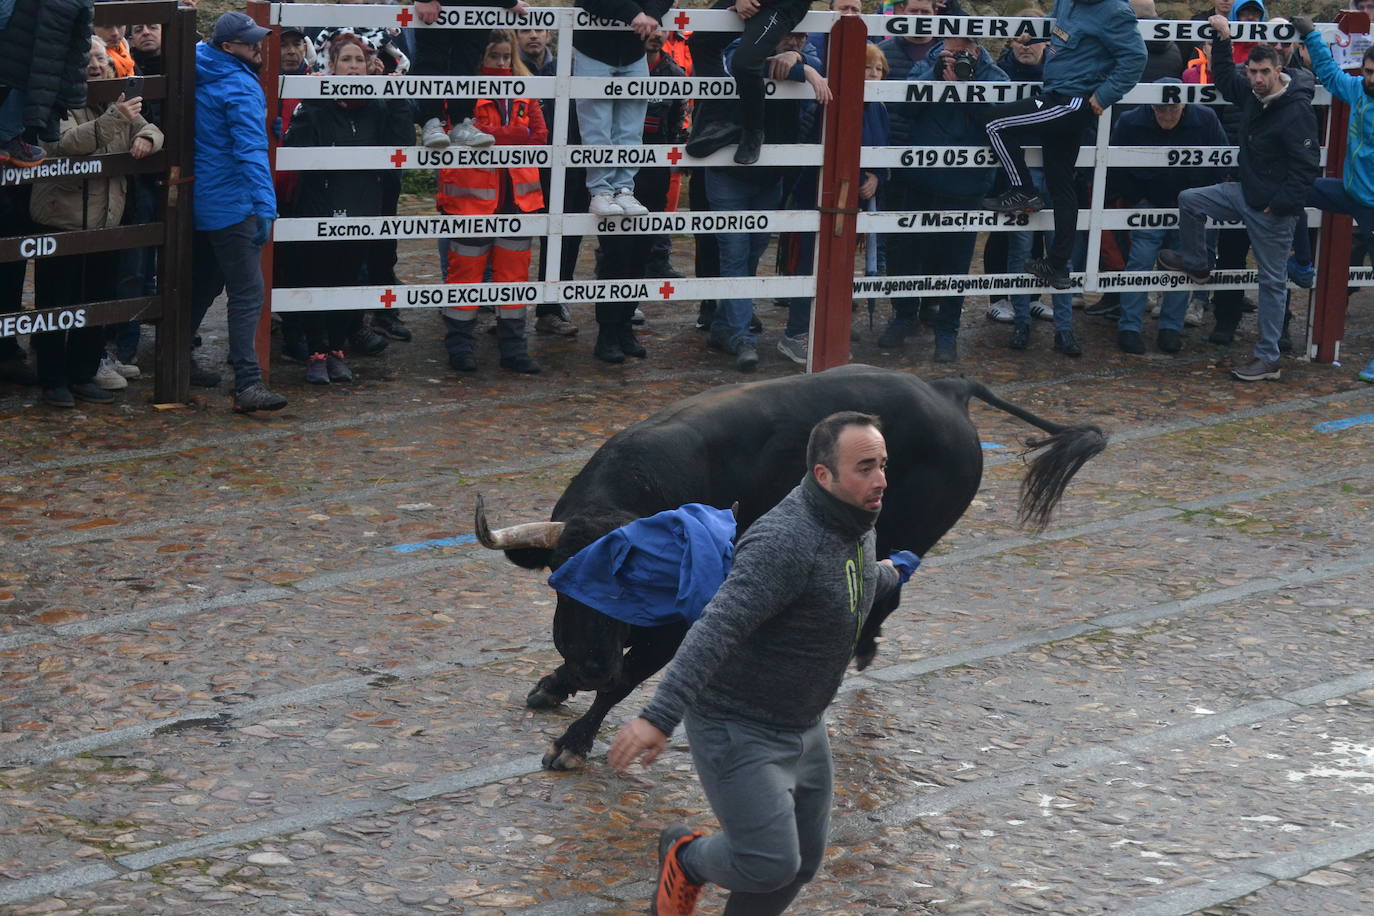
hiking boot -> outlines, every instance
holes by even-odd
[[[754,345],[746,343],[740,345],[735,352],[737,370],[746,373],[750,373],[756,370],[759,362],[758,354]]]
[[[1286,262],[1287,278],[1297,286],[1304,289],[1312,289],[1315,285],[1315,269],[1313,264],[1300,262],[1290,255]]]
[[[385,351],[390,342],[364,325],[350,334],[348,340],[349,348],[357,354],[367,356],[375,356]]]
[[[1072,331],[1056,331],[1054,337],[1054,342],[1053,349],[1067,356],[1073,357],[1077,357],[1081,356],[1083,351],[1076,341]]]
[[[400,315],[394,312],[379,312],[373,312],[371,323],[373,330],[387,338],[404,342],[409,342],[413,337],[411,330],[405,325]]]
[[[1276,380],[1280,378],[1281,371],[1277,360],[1272,362],[1255,358],[1249,362],[1239,367],[1232,369],[1231,373],[1233,377],[1241,381],[1250,382],[1265,380]]]
[[[91,403],[111,403],[114,399],[114,395],[93,381],[69,384],[68,388],[75,399]]]
[[[1056,265],[1046,258],[1033,258],[1027,260],[1024,265],[1026,271],[1042,283],[1056,289],[1067,289],[1073,284],[1066,265]]]
[[[447,149],[452,143],[447,132],[438,118],[431,118],[423,125],[421,142],[427,148],[437,150]]]
[[[1013,332],[1008,343],[1008,348],[1016,350],[1027,350],[1029,343],[1031,327],[1029,323],[1018,323],[1014,325]]]
[[[955,338],[942,338],[937,336],[932,356],[933,363],[952,363],[957,361],[957,344]]]
[[[593,354],[595,358],[611,364],[620,364],[625,362],[626,356],[620,345],[618,330],[608,325],[603,324],[599,326],[597,339],[594,346]]]
[[[784,333],[778,341],[777,348],[779,352],[793,362],[803,366],[807,364],[808,346],[809,342],[807,333],[795,336],[789,336]]]
[[[1123,330],[1118,332],[1118,346],[1121,351],[1131,354],[1144,354],[1146,351],[1141,335],[1138,331],[1130,330]]]
[[[611,194],[607,193],[601,193],[592,196],[589,203],[589,214],[601,217],[611,217],[625,215],[624,211]]]
[[[1183,272],[1191,279],[1199,283],[1207,282],[1211,275],[1211,269],[1204,265],[1189,264],[1180,252],[1170,249],[1161,249],[1157,255],[1157,265],[1164,270]]]
[[[985,198],[983,202],[983,208],[1002,213],[1033,213],[1043,209],[1046,205],[1045,201],[1033,188],[1027,187],[1013,186],[997,196]]]
[[[915,334],[917,329],[914,322],[908,319],[900,318],[892,318],[876,342],[880,348],[896,348],[902,346],[905,339]]]
[[[500,368],[512,372],[526,374],[539,374],[543,368],[532,358],[527,354],[518,354],[510,356],[502,357],[499,361]]]
[[[636,199],[632,189],[622,188],[617,191],[613,198],[615,204],[620,207],[624,214],[630,216],[641,216],[649,214],[649,209]]]
[[[495,142],[495,137],[478,128],[471,118],[467,118],[453,126],[447,134],[451,144],[477,149],[490,148]]]
[[[14,138],[0,146],[0,161],[8,162],[19,168],[30,168],[38,165],[45,159],[46,154],[42,147],[29,143],[21,136]]]
[[[659,863],[655,894],[650,911],[653,916],[693,916],[703,885],[689,879],[679,859],[682,849],[703,835],[683,825],[671,825],[661,830],[658,845],[658,857]]]
[[[335,383],[350,383],[355,379],[344,358],[344,353],[340,350],[333,350],[326,355],[325,364],[328,381]]]
[[[327,368],[327,356],[323,353],[312,353],[308,359],[305,380],[308,384],[321,385],[327,385],[330,381]]]
[[[1182,342],[1182,336],[1179,331],[1166,329],[1161,329],[1157,332],[1156,345],[1158,350],[1165,353],[1176,353],[1181,350]]]
[[[1357,379],[1374,384],[1374,357],[1369,362],[1357,375]]]
[[[753,165],[759,161],[764,138],[763,130],[759,128],[745,128],[741,132],[737,149],[734,156],[734,162],[741,165]]]
[[[111,391],[125,389],[128,385],[128,380],[115,369],[113,356],[107,354],[101,357],[98,367],[93,379],[94,383],[103,389]]]
[[[233,410],[237,412],[274,411],[284,408],[288,400],[283,396],[269,390],[263,382],[257,381],[235,392],[233,402]]]
[[[566,337],[576,336],[579,330],[578,326],[567,320],[561,315],[548,314],[537,317],[535,321],[535,330],[537,334],[552,335]]]
[[[462,372],[472,372],[477,370],[478,366],[474,356],[469,352],[465,353],[449,354],[448,361],[450,368]]]
[[[75,400],[70,390],[65,386],[41,389],[40,401],[46,405],[64,408],[75,408]]]
[[[189,382],[193,387],[212,388],[218,387],[222,381],[220,373],[201,367],[193,357],[190,362]]]
[[[738,142],[741,132],[739,126],[725,121],[712,121],[698,122],[698,129],[694,128],[692,136],[686,144],[684,148],[688,156],[699,158],[707,156],[733,143]]]
[[[1002,298],[991,301],[986,312],[986,317],[991,321],[1002,323],[1014,323],[1014,312],[1009,299]]]
[[[640,359],[647,358],[647,351],[639,342],[630,323],[620,324],[616,337],[620,348],[625,356]]]

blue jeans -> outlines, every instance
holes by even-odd
[[[580,98],[576,107],[582,143],[588,145],[637,146],[643,142],[643,128],[648,102],[642,99],[590,100]],[[609,65],[573,48],[573,72],[575,76],[602,77],[648,77],[647,58],[641,57],[638,61],[622,66]],[[587,166],[586,171],[586,185],[589,195],[612,194],[621,190],[633,190],[637,167],[607,167]]]
[[[1132,230],[1126,269],[1130,271],[1153,271],[1159,249],[1177,247],[1179,234],[1177,230],[1153,228]],[[1190,294],[1187,290],[1164,292],[1158,324],[1160,330],[1182,331]],[[1118,322],[1119,331],[1140,331],[1148,294],[1142,290],[1122,291],[1120,298],[1121,316]]]
[[[782,177],[758,181],[758,170],[714,167],[705,170],[708,202],[712,211],[752,211],[777,209],[782,197]],[[720,277],[751,277],[756,275],[758,263],[770,240],[770,232],[734,232],[715,234],[720,255]],[[728,350],[735,353],[743,345],[756,346],[756,337],[749,329],[753,308],[753,298],[718,299],[710,334],[724,341]],[[752,181],[738,176],[750,173],[756,176]]]
[[[241,222],[221,229],[195,232],[193,242],[192,331],[193,336],[213,302],[223,290],[228,293],[227,310],[230,359],[235,373],[235,389],[240,390],[262,380],[255,349],[256,330],[264,302],[264,281],[261,266],[261,248],[251,241],[257,230],[256,218],[250,215]]]
[[[1024,261],[1029,258],[1034,232],[1014,232],[1008,243],[1008,272],[1024,272]],[[1053,312],[1053,326],[1055,331],[1073,331],[1072,293],[1055,293],[1050,296]],[[1019,324],[1027,324],[1031,322],[1030,308],[1031,296],[1024,294],[1012,294],[1013,322]],[[1086,233],[1078,232],[1074,243],[1069,263],[1070,270],[1081,270],[1086,260]]]
[[[11,88],[0,105],[0,142],[7,142],[23,134],[25,127],[22,115],[24,105],[26,101],[26,93],[22,90]]]
[[[1346,214],[1354,217],[1357,230],[1364,239],[1366,247],[1374,248],[1374,209],[1359,202],[1348,194],[1341,178],[1318,178],[1309,190],[1305,206],[1314,207],[1326,212]],[[1293,248],[1295,260],[1303,264],[1312,264],[1312,250],[1306,219],[1301,218],[1295,231]]]
[[[1185,263],[1201,265],[1206,263],[1205,222],[1207,217],[1225,221],[1241,220],[1245,224],[1259,273],[1258,318],[1259,336],[1253,351],[1255,358],[1274,363],[1279,359],[1278,339],[1281,335],[1287,300],[1287,278],[1286,263],[1291,247],[1297,216],[1278,216],[1253,209],[1245,202],[1240,182],[1229,182],[1206,187],[1184,190],[1179,197],[1180,254]]]

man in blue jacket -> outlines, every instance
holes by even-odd
[[[217,20],[210,39],[196,46],[196,105],[192,325],[194,334],[219,292],[227,291],[229,347],[235,378],[234,409],[240,412],[282,409],[287,399],[265,387],[255,350],[255,337],[264,299],[264,283],[260,260],[260,247],[268,241],[276,215],[276,198],[268,156],[266,99],[256,76],[262,63],[261,42],[269,32],[242,12],[227,12]],[[219,374],[193,366],[192,383],[212,388],[219,384]]]
[[[1307,194],[1306,204],[1326,211],[1347,214],[1354,217],[1368,250],[1374,251],[1374,48],[1366,49],[1362,59],[1362,76],[1348,75],[1337,66],[1323,37],[1305,17],[1294,17],[1293,23],[1309,52],[1313,68],[1323,86],[1350,106],[1347,147],[1341,178],[1318,178]],[[1374,382],[1374,357],[1357,375],[1363,381]]]
[[[1007,191],[986,201],[987,208],[1002,212],[1034,212],[1044,208],[1046,202],[1035,190],[1022,147],[1030,136],[1040,137],[1047,188],[1054,211],[1055,236],[1045,259],[1029,259],[1024,268],[1039,280],[1052,288],[1065,289],[1071,285],[1068,269],[1077,227],[1078,203],[1074,183],[1074,168],[1085,129],[1107,108],[1120,100],[1138,81],[1147,57],[1134,13],[1124,0],[1056,0],[1051,16],[1055,21],[1045,64],[1042,95],[994,108],[986,129],[990,143],[1012,183]],[[1056,349],[1062,343],[1056,333]]]
[[[993,168],[949,167],[903,169],[902,198],[894,202],[893,209],[917,211],[944,210],[962,211],[979,209],[982,197],[990,191],[996,174]],[[943,231],[934,233],[905,233],[888,235],[888,265],[893,273],[939,276],[969,273],[977,232]],[[983,103],[911,103],[901,105],[912,136],[931,146],[979,146],[983,138]],[[988,52],[971,39],[951,37],[933,46],[927,59],[910,69],[910,81],[1005,82],[1009,77],[993,63]],[[957,361],[957,338],[964,298],[961,294],[939,297],[934,325],[935,341],[933,361],[947,363]],[[919,299],[893,297],[894,316],[878,340],[879,347],[897,347],[919,328]],[[955,70],[956,59],[960,64],[973,63],[972,73]]]

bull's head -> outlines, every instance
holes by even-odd
[[[596,691],[608,688],[621,674],[623,653],[630,634],[630,626],[562,593],[556,593],[557,597],[553,628],[554,645],[565,661],[564,672],[577,690]],[[512,562],[524,568],[555,570],[580,550],[616,528],[633,520],[634,516],[626,514],[590,519],[575,517],[566,522],[527,523],[493,530],[486,519],[483,498],[479,495],[476,502],[475,531],[479,542],[488,549],[503,550]]]

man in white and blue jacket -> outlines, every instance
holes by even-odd
[[[1068,268],[1077,226],[1078,203],[1074,185],[1074,167],[1086,127],[1107,108],[1120,100],[1138,81],[1148,56],[1133,11],[1125,0],[1056,0],[1051,16],[1054,20],[1044,71],[1042,95],[994,108],[987,126],[987,137],[1012,183],[1006,192],[985,202],[988,208],[1002,212],[1034,212],[1044,208],[1045,202],[1035,190],[1022,148],[1029,138],[1038,136],[1043,151],[1046,182],[1054,212],[1055,234],[1046,258],[1027,260],[1025,269],[1043,283],[1060,290],[1070,287]]]
[[[1360,76],[1348,75],[1337,66],[1323,37],[1305,17],[1294,17],[1293,23],[1309,52],[1313,68],[1322,85],[1334,96],[1350,105],[1347,145],[1341,178],[1318,178],[1308,193],[1306,204],[1326,211],[1347,214],[1354,217],[1368,250],[1374,251],[1374,48],[1366,49],[1362,59]],[[1361,380],[1374,383],[1374,358],[1357,374]]]

